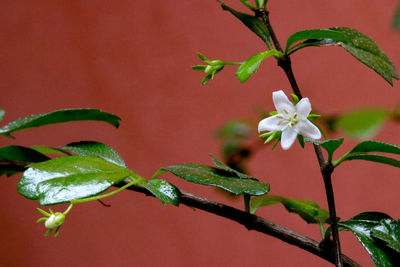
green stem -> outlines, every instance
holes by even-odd
[[[243,197],[244,197],[244,201],[245,211],[248,213],[250,213],[250,198],[251,196],[247,194],[244,194]]]
[[[62,213],[65,215],[67,215],[69,213],[73,206],[72,202],[67,209]]]
[[[324,223],[318,223],[322,239],[326,238],[325,237],[325,227]]]
[[[92,197],[88,198],[71,200],[70,203],[73,204],[83,203],[97,200],[112,196],[129,187],[133,185],[139,185],[137,184],[141,181],[139,180],[146,180],[143,178],[136,178],[136,179],[129,183],[121,187],[116,190],[109,193]]]
[[[332,164],[334,168],[336,167],[341,163],[348,157],[349,153],[344,154],[342,157],[341,157],[338,159],[334,161],[333,162]]]
[[[224,62],[224,65],[240,65],[243,63],[241,62]]]

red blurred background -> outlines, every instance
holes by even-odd
[[[160,167],[180,163],[211,163],[208,152],[218,156],[220,143],[214,136],[214,131],[231,118],[256,118],[255,107],[261,106],[267,110],[274,110],[270,92],[280,89],[290,92],[290,86],[285,76],[273,60],[265,61],[258,72],[242,85],[234,75],[236,69],[227,67],[204,87],[200,85],[204,73],[192,71],[190,66],[201,63],[195,53],[201,52],[211,59],[241,61],[258,52],[265,50],[263,43],[227,12],[223,12],[216,1],[9,1],[3,1],[0,13],[0,86],[1,90],[0,107],[7,111],[3,124],[32,113],[48,112],[62,108],[85,107],[97,108],[122,116],[121,127],[117,130],[105,124],[87,122],[48,126],[16,133],[16,140],[1,138],[1,144],[38,145],[57,146],[80,140],[95,140],[111,145],[121,154],[130,168],[148,178]],[[278,266],[331,266],[327,262],[274,238],[250,231],[235,223],[204,212],[186,207],[163,206],[158,200],[131,192],[123,192],[105,201],[113,206],[107,209],[96,202],[75,206],[57,238],[43,236],[46,228],[34,222],[41,216],[36,210],[37,202],[26,200],[16,192],[17,178],[0,177],[0,266]],[[311,99],[314,108],[327,114],[368,106],[393,108],[400,99],[399,82],[392,87],[380,77],[338,47],[303,49],[292,56],[294,71],[303,94]],[[376,41],[399,68],[400,64],[400,33],[390,28],[392,16],[398,0],[375,1],[355,0],[319,1],[269,0],[271,21],[282,44],[294,32],[305,29],[344,26],[358,29]],[[346,219],[366,210],[387,212],[394,218],[400,218],[398,189],[400,185],[398,170],[393,167],[365,162],[343,163],[333,175],[338,217]],[[315,200],[327,209],[322,180],[311,145],[302,150],[297,143],[288,151],[264,149],[249,164],[251,174],[271,184],[271,193],[301,199]],[[319,241],[318,226],[305,224],[297,215],[287,213],[280,205],[258,210],[258,214]],[[242,208],[242,201],[219,195],[214,189],[181,181],[175,177],[166,174],[164,178],[186,191]],[[342,232],[342,251],[364,265],[371,266],[372,261],[351,233]],[[389,121],[374,139],[398,144],[399,125]],[[342,154],[357,142],[347,139],[336,155]],[[226,3],[244,11],[239,2],[231,0]],[[61,212],[65,206],[53,207]]]

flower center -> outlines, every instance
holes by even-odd
[[[277,116],[283,120],[278,123],[279,124],[287,124],[285,125],[290,128],[294,127],[299,121],[299,119],[297,113],[298,112],[295,112],[291,114],[285,110],[284,109],[285,114],[283,115],[280,114]]]

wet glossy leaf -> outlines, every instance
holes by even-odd
[[[51,159],[45,155],[34,150],[33,149],[21,146],[16,146],[10,145],[12,146],[7,146],[0,148],[0,159],[13,160],[27,162],[40,162],[45,161]]]
[[[342,130],[351,137],[356,138],[367,139],[373,137],[381,127],[385,120],[389,114],[386,110],[378,109],[363,109],[341,115],[335,122],[335,126]]]
[[[148,182],[148,183],[142,185],[148,190],[164,204],[169,203],[174,204],[172,205],[178,206],[179,204],[180,191],[173,185],[166,181],[157,179],[153,179]]]
[[[386,219],[390,219],[390,217],[384,213],[374,212],[366,212],[358,215],[354,217],[349,220],[340,222],[338,224],[339,230],[343,231],[352,231],[370,255],[375,263],[379,267],[394,266],[389,257],[378,245],[371,235],[371,230],[380,225],[380,221]]]
[[[251,198],[251,205],[252,213],[255,214],[258,208],[281,203],[290,212],[297,214],[308,223],[324,223],[329,221],[329,214],[327,210],[321,209],[317,203],[309,200],[297,200],[280,196],[268,195],[264,195]]]
[[[39,200],[40,205],[51,205],[69,202],[70,200],[90,197],[103,192],[113,185],[130,176],[135,176],[137,175],[128,169],[112,163],[101,158],[89,156],[69,156],[67,157],[62,157],[31,165],[24,173],[18,185],[18,192],[25,197],[30,199]]]
[[[257,71],[262,61],[267,58],[273,55],[276,56],[282,56],[282,54],[273,48],[272,50],[267,51],[256,54],[252,56],[240,65],[240,66],[235,74],[242,83],[246,81],[250,78],[251,74]]]
[[[381,240],[387,244],[387,246],[388,246],[399,253],[400,253],[400,220],[396,221],[391,219],[383,219],[380,223],[379,225],[375,226],[372,230],[372,236]]]
[[[270,47],[272,46],[271,42],[269,38],[269,33],[267,28],[265,24],[260,20],[257,17],[237,11],[223,3],[221,3],[223,10],[227,10],[228,11],[236,17],[245,25],[258,36]]]
[[[304,141],[311,142],[324,148],[328,153],[329,157],[328,161],[330,162],[332,159],[333,154],[342,144],[344,140],[344,138],[328,140],[323,141],[319,141],[307,138],[307,139]]]
[[[29,128],[38,127],[46,125],[66,122],[77,121],[103,121],[108,123],[118,128],[120,118],[112,114],[108,113],[95,109],[66,109],[64,110],[59,110],[52,112],[48,113],[36,114],[21,118],[6,125],[0,128],[0,135],[11,136],[11,133]]]
[[[293,49],[295,48],[300,49],[296,46],[294,46],[291,50],[290,48],[293,43],[304,40],[316,40],[331,39],[332,41],[341,42],[339,41],[346,42],[351,42],[351,39],[345,35],[340,32],[336,31],[333,29],[315,29],[311,30],[305,30],[297,32],[292,35],[288,38],[285,50],[285,53],[288,54],[294,52]]]
[[[238,177],[242,179],[250,179],[257,180],[257,179],[248,175],[235,170],[230,167],[218,159],[214,156],[210,154],[209,154],[212,158],[215,165],[217,167],[221,169],[236,175]]]
[[[78,155],[85,156],[94,156],[102,158],[113,163],[121,166],[126,167],[125,163],[118,153],[112,148],[104,144],[98,142],[90,141],[83,141],[71,143],[65,146],[60,147],[61,149],[66,150]]]
[[[369,37],[354,29],[343,27],[336,27],[336,28],[301,31],[296,33],[289,37],[285,53],[290,54],[302,48],[310,46],[318,46],[337,45],[342,47],[358,60],[367,66],[372,69],[392,85],[394,85],[392,79],[399,79],[399,76],[393,63],[379,47]],[[304,42],[291,46],[295,41],[305,40]]]
[[[252,195],[261,195],[267,193],[269,190],[269,185],[253,179],[241,179],[234,173],[204,165],[194,164],[182,164],[178,165],[174,165],[162,168],[152,177],[155,178],[167,171],[179,177],[191,182],[203,185],[215,186],[237,195],[247,194]]]

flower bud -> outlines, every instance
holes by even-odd
[[[45,222],[45,227],[49,229],[54,229],[60,226],[64,223],[65,219],[65,215],[62,213],[58,212],[56,213],[51,215]]]

